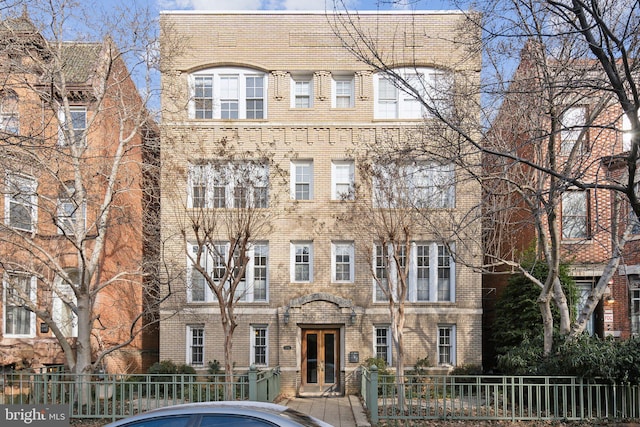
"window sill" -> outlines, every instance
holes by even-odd
[[[591,238],[584,238],[582,239],[563,239],[561,240],[561,244],[575,245],[582,244],[593,244],[593,239]]]

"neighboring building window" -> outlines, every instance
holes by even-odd
[[[311,282],[313,277],[313,247],[311,242],[292,242],[291,247],[291,254],[292,258],[291,262],[292,268],[292,273],[291,282]]]
[[[381,359],[390,367],[392,363],[392,354],[391,337],[390,330],[388,326],[376,326],[374,329],[374,339],[375,347],[374,349],[376,358]]]
[[[290,173],[291,179],[291,198],[295,200],[309,200],[313,199],[313,163],[310,159],[305,161],[295,161],[291,162],[291,169]]]
[[[585,128],[586,122],[586,108],[582,106],[568,108],[561,117],[561,124],[562,128],[560,134],[560,154],[565,155],[569,155],[578,141],[582,132]],[[583,140],[582,147],[584,148],[585,143]]]
[[[374,76],[374,100],[375,104],[374,119],[420,119],[424,117],[433,117],[430,111],[423,106],[423,102],[442,115],[450,110],[452,86],[452,79],[449,74],[441,70],[423,67],[399,69],[392,70],[402,79],[415,90],[415,92],[404,87],[401,81],[396,82],[392,76],[379,73]]]
[[[188,208],[267,208],[269,201],[269,172],[268,165],[251,161],[239,161],[237,162],[217,162],[201,165],[190,165],[188,180],[189,189],[188,198]]]
[[[246,68],[234,67],[220,67],[199,71],[191,75],[191,101],[189,107],[189,117],[197,119],[266,119],[266,73]]]
[[[631,301],[630,312],[632,331],[633,336],[640,336],[640,289],[636,288],[632,288],[630,293],[631,295]]]
[[[27,231],[34,231],[37,218],[37,192],[36,194],[37,183],[34,178],[18,174],[8,173],[6,177],[5,212],[5,224],[16,229]]]
[[[573,191],[569,190],[562,194],[562,235],[563,239],[584,239],[589,237],[589,220],[588,191]]]
[[[31,337],[35,336],[35,314],[26,308],[26,301],[32,302],[36,302],[36,277],[24,274],[7,273],[4,277],[4,281],[3,285],[4,291],[3,299],[4,303],[4,337]]]
[[[437,348],[438,354],[438,365],[456,366],[456,342],[455,325],[438,325],[438,344]]]
[[[266,301],[268,296],[268,255],[269,251],[267,242],[256,242],[247,251],[248,260],[244,274],[237,286],[235,296],[238,301],[249,302]],[[224,277],[228,260],[229,243],[220,242],[215,244],[201,255],[200,262],[207,275],[218,284]],[[187,297],[187,302],[211,302],[216,300],[215,296],[209,287],[205,277],[192,263],[191,258],[189,258]],[[199,249],[197,245],[191,245],[191,257],[196,257]],[[238,256],[235,256],[231,263],[233,265]]]
[[[405,248],[401,245],[400,268],[405,268],[407,261],[409,266],[407,281],[407,299],[411,302],[429,301],[434,302],[450,302],[455,301],[455,265],[454,260],[446,245],[433,242],[412,242],[410,252],[407,257]],[[375,270],[376,278],[374,282],[376,287],[375,301],[388,301],[387,292],[380,288],[379,282],[389,287],[388,274],[396,276],[398,268],[393,260],[391,246],[383,249],[381,245],[375,245]]]
[[[313,105],[313,79],[310,77],[297,77],[292,79],[292,108],[311,108]]]
[[[355,251],[353,242],[334,242],[332,245],[332,282],[352,283],[354,280],[354,274],[355,268],[354,255]]]
[[[204,329],[204,325],[189,325],[187,328],[187,361],[189,365],[196,366],[204,366],[204,348],[205,342]]]
[[[53,291],[52,304],[52,314],[53,320],[64,336],[68,338],[73,337],[77,337],[78,331],[78,323],[77,316],[74,312],[74,307],[77,303],[77,301],[73,288],[79,286],[79,275],[77,270],[67,272],[67,276],[71,283],[68,283],[57,277]]]
[[[85,206],[84,202],[78,203],[75,196],[75,185],[72,181],[66,183],[60,190],[57,205],[57,219],[58,233],[61,234],[74,235],[75,225],[79,219],[82,223],[85,219]]]
[[[332,82],[332,108],[354,108],[354,80],[352,76],[334,76]]]
[[[354,161],[350,160],[341,160],[339,161],[332,161],[331,168],[332,166],[332,200],[354,200]]]
[[[266,325],[255,325],[250,327],[252,331],[251,336],[251,352],[250,357],[251,363],[257,366],[268,366],[268,330]]]
[[[60,125],[59,136],[59,146],[69,146],[73,144],[80,146],[86,145],[87,110],[87,108],[83,106],[71,106],[69,109],[70,117],[67,119],[64,109],[60,109],[59,116]],[[68,138],[72,138],[72,142],[68,141]],[[70,131],[70,135],[67,135],[67,130]]]
[[[8,133],[19,134],[19,112],[18,114],[19,99],[16,93],[12,91],[0,92],[0,130]]]

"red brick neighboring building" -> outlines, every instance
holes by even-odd
[[[119,372],[142,370],[157,359],[158,342],[149,306],[155,285],[149,270],[157,254],[157,242],[153,241],[154,229],[154,172],[148,167],[156,158],[151,145],[157,134],[122,58],[109,40],[99,43],[58,43],[45,40],[26,15],[0,22],[0,143],[2,166],[0,208],[5,213],[0,225],[0,273],[2,277],[2,292],[0,344],[0,366],[11,368],[38,367],[69,363],[54,331],[68,344],[67,353],[76,351],[78,340],[78,297],[74,290],[83,283],[78,275],[91,274],[92,279],[85,282],[94,294],[86,304],[92,304],[91,323],[92,362],[98,360],[108,348],[121,347],[104,358],[100,367]],[[123,155],[120,167],[113,173],[114,158]],[[108,188],[114,189],[113,195],[105,197]]]

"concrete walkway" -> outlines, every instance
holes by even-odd
[[[344,396],[340,397],[300,397],[290,398],[279,403],[320,419],[336,427],[370,427],[363,408],[359,399],[357,396]]]

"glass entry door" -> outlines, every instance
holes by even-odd
[[[339,333],[338,329],[319,330],[315,329],[303,330],[302,355],[302,383],[305,392],[313,392],[338,391],[340,381],[339,380]]]

